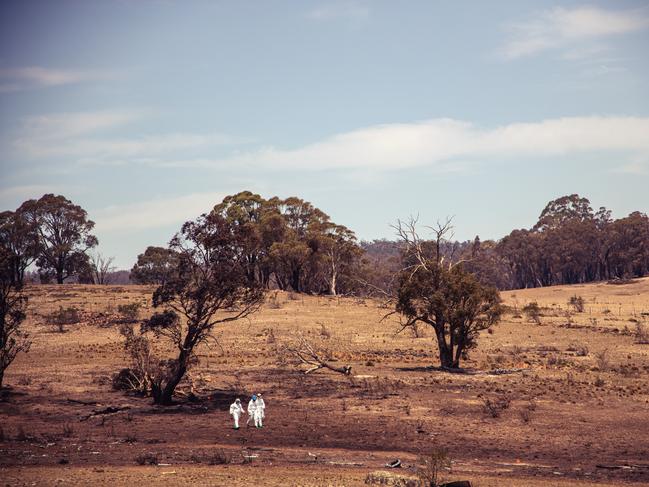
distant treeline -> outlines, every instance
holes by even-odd
[[[477,236],[474,241],[443,243],[443,253],[456,262],[463,261],[464,268],[474,273],[484,282],[495,286],[500,289],[515,289],[639,277],[649,275],[649,219],[646,214],[636,211],[624,218],[612,219],[610,210],[602,207],[595,211],[591,208],[589,200],[574,194],[550,201],[542,212],[536,224],[529,229],[514,230],[502,239],[482,241]],[[374,271],[373,282],[378,286],[387,286],[389,277],[400,264],[401,243],[396,241],[377,240],[362,243],[365,253],[365,258],[371,261]]]
[[[379,295],[392,293],[395,277],[402,266],[403,241],[384,240],[359,243],[353,231],[331,221],[329,215],[298,197],[266,199],[245,191],[225,198],[211,210],[244,259],[248,279],[269,288],[319,294]],[[532,228],[515,230],[500,240],[441,241],[441,252],[447,260],[460,263],[482,281],[501,289],[512,289],[638,277],[649,274],[649,219],[645,213],[636,212],[615,221],[607,208],[592,210],[589,200],[573,194],[549,202]],[[14,281],[69,282],[104,284],[144,283],[161,284],[177,258],[173,250],[160,247],[148,247],[138,258],[131,271],[116,271],[111,265],[112,260],[90,252],[99,242],[91,232],[95,224],[88,219],[85,211],[62,196],[44,195],[40,200],[28,200],[16,210],[0,213],[0,245],[13,255],[12,273]],[[33,263],[39,268],[36,272],[28,270]]]

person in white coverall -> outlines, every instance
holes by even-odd
[[[244,414],[244,410],[242,406],[241,402],[239,398],[237,398],[234,403],[230,407],[230,414],[234,420],[234,429],[239,429],[239,419],[242,414]]]
[[[261,412],[261,416],[262,422],[265,418],[265,403],[261,393],[258,393],[257,396],[258,408],[260,408]]]
[[[255,427],[259,428],[263,427],[263,422],[262,424],[263,416],[262,418],[263,411],[257,399],[257,395],[253,395],[251,399],[248,404],[248,411],[249,417],[247,423],[249,425],[250,419],[254,419]]]

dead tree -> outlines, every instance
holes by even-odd
[[[297,365],[305,365],[309,367],[304,374],[309,374],[323,368],[346,375],[350,375],[352,368],[350,365],[341,366],[336,366],[329,363],[333,360],[331,350],[327,347],[320,345],[316,345],[305,338],[301,334],[294,343],[288,343],[283,346],[283,351],[294,358]]]

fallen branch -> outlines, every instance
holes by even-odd
[[[67,401],[71,403],[84,405],[89,406],[95,406],[99,404],[97,401],[89,401],[67,398]]]
[[[81,421],[85,421],[92,417],[102,415],[114,414],[121,411],[130,409],[130,406],[109,406],[105,408],[100,410],[94,410],[89,414],[81,418]]]
[[[302,336],[300,336],[296,345],[285,345],[283,349],[294,357],[302,364],[309,366],[305,373],[308,374],[324,368],[332,371],[346,375],[350,375],[352,368],[349,364],[341,367],[330,364],[327,358],[330,354],[325,350],[319,350],[315,347]]]

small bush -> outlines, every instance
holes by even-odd
[[[331,331],[323,324],[321,324],[321,328],[319,332],[320,336],[326,339],[330,339],[331,337]]]
[[[588,356],[589,351],[587,347],[586,346],[574,343],[572,343],[568,346],[567,351],[574,352],[576,356],[578,356],[583,357]]]
[[[442,473],[446,470],[450,470],[451,466],[451,460],[446,449],[440,448],[436,448],[430,452],[419,457],[419,464],[417,468],[417,475],[420,481],[423,486],[438,487],[440,484]]]
[[[136,302],[132,303],[118,305],[117,310],[124,320],[127,321],[132,322],[137,320],[139,316],[141,305],[141,303]]]
[[[231,457],[224,449],[218,449],[208,460],[208,465],[220,465],[227,464],[231,463]]]
[[[141,387],[145,380],[144,376],[131,368],[122,368],[120,372],[114,375],[112,382],[112,386],[114,390],[130,392],[144,393]]]
[[[158,458],[156,454],[152,453],[145,453],[138,455],[135,459],[136,463],[139,465],[157,465],[158,463]]]
[[[276,337],[274,333],[274,329],[273,328],[269,328],[267,331],[267,336],[266,340],[268,344],[272,344],[276,343]]]
[[[645,325],[645,324],[641,322],[636,322],[635,337],[636,343],[641,344],[649,344],[649,329]]]
[[[598,371],[606,371],[610,369],[610,362],[608,354],[608,349],[604,350],[596,353],[595,355]]]
[[[133,433],[128,433],[124,439],[124,442],[132,444],[137,442],[137,438],[135,434]]]
[[[78,308],[74,307],[62,308],[64,307],[60,306],[58,311],[52,313],[47,316],[48,322],[56,326],[61,333],[65,331],[65,325],[73,324],[77,323],[81,321],[80,314]]]
[[[528,320],[540,324],[541,322],[540,318],[541,314],[540,312],[540,308],[537,302],[531,302],[523,307],[523,313],[527,316]]]
[[[270,295],[269,296],[267,300],[267,304],[270,309],[279,309],[283,306],[279,300],[278,293],[275,293]]]
[[[567,365],[568,361],[558,353],[554,353],[547,356],[546,362],[548,366],[553,366],[562,367]]]
[[[519,411],[519,415],[521,419],[524,423],[529,423],[531,419],[531,414],[532,414],[530,410],[523,408],[525,409],[523,409]]]
[[[74,429],[71,423],[65,423],[63,426],[62,435],[67,438],[72,437],[74,433]]]
[[[585,304],[583,297],[576,295],[575,295],[569,298],[568,305],[572,307],[575,311],[576,312],[580,313],[584,312],[584,308]]]
[[[499,396],[494,398],[490,398],[486,397],[482,398],[483,407],[482,408],[484,413],[489,416],[493,418],[499,418],[504,410],[508,409],[510,407],[511,401],[507,396]]]
[[[15,439],[17,441],[27,441],[28,439],[28,437],[23,428],[21,424],[18,428]]]

